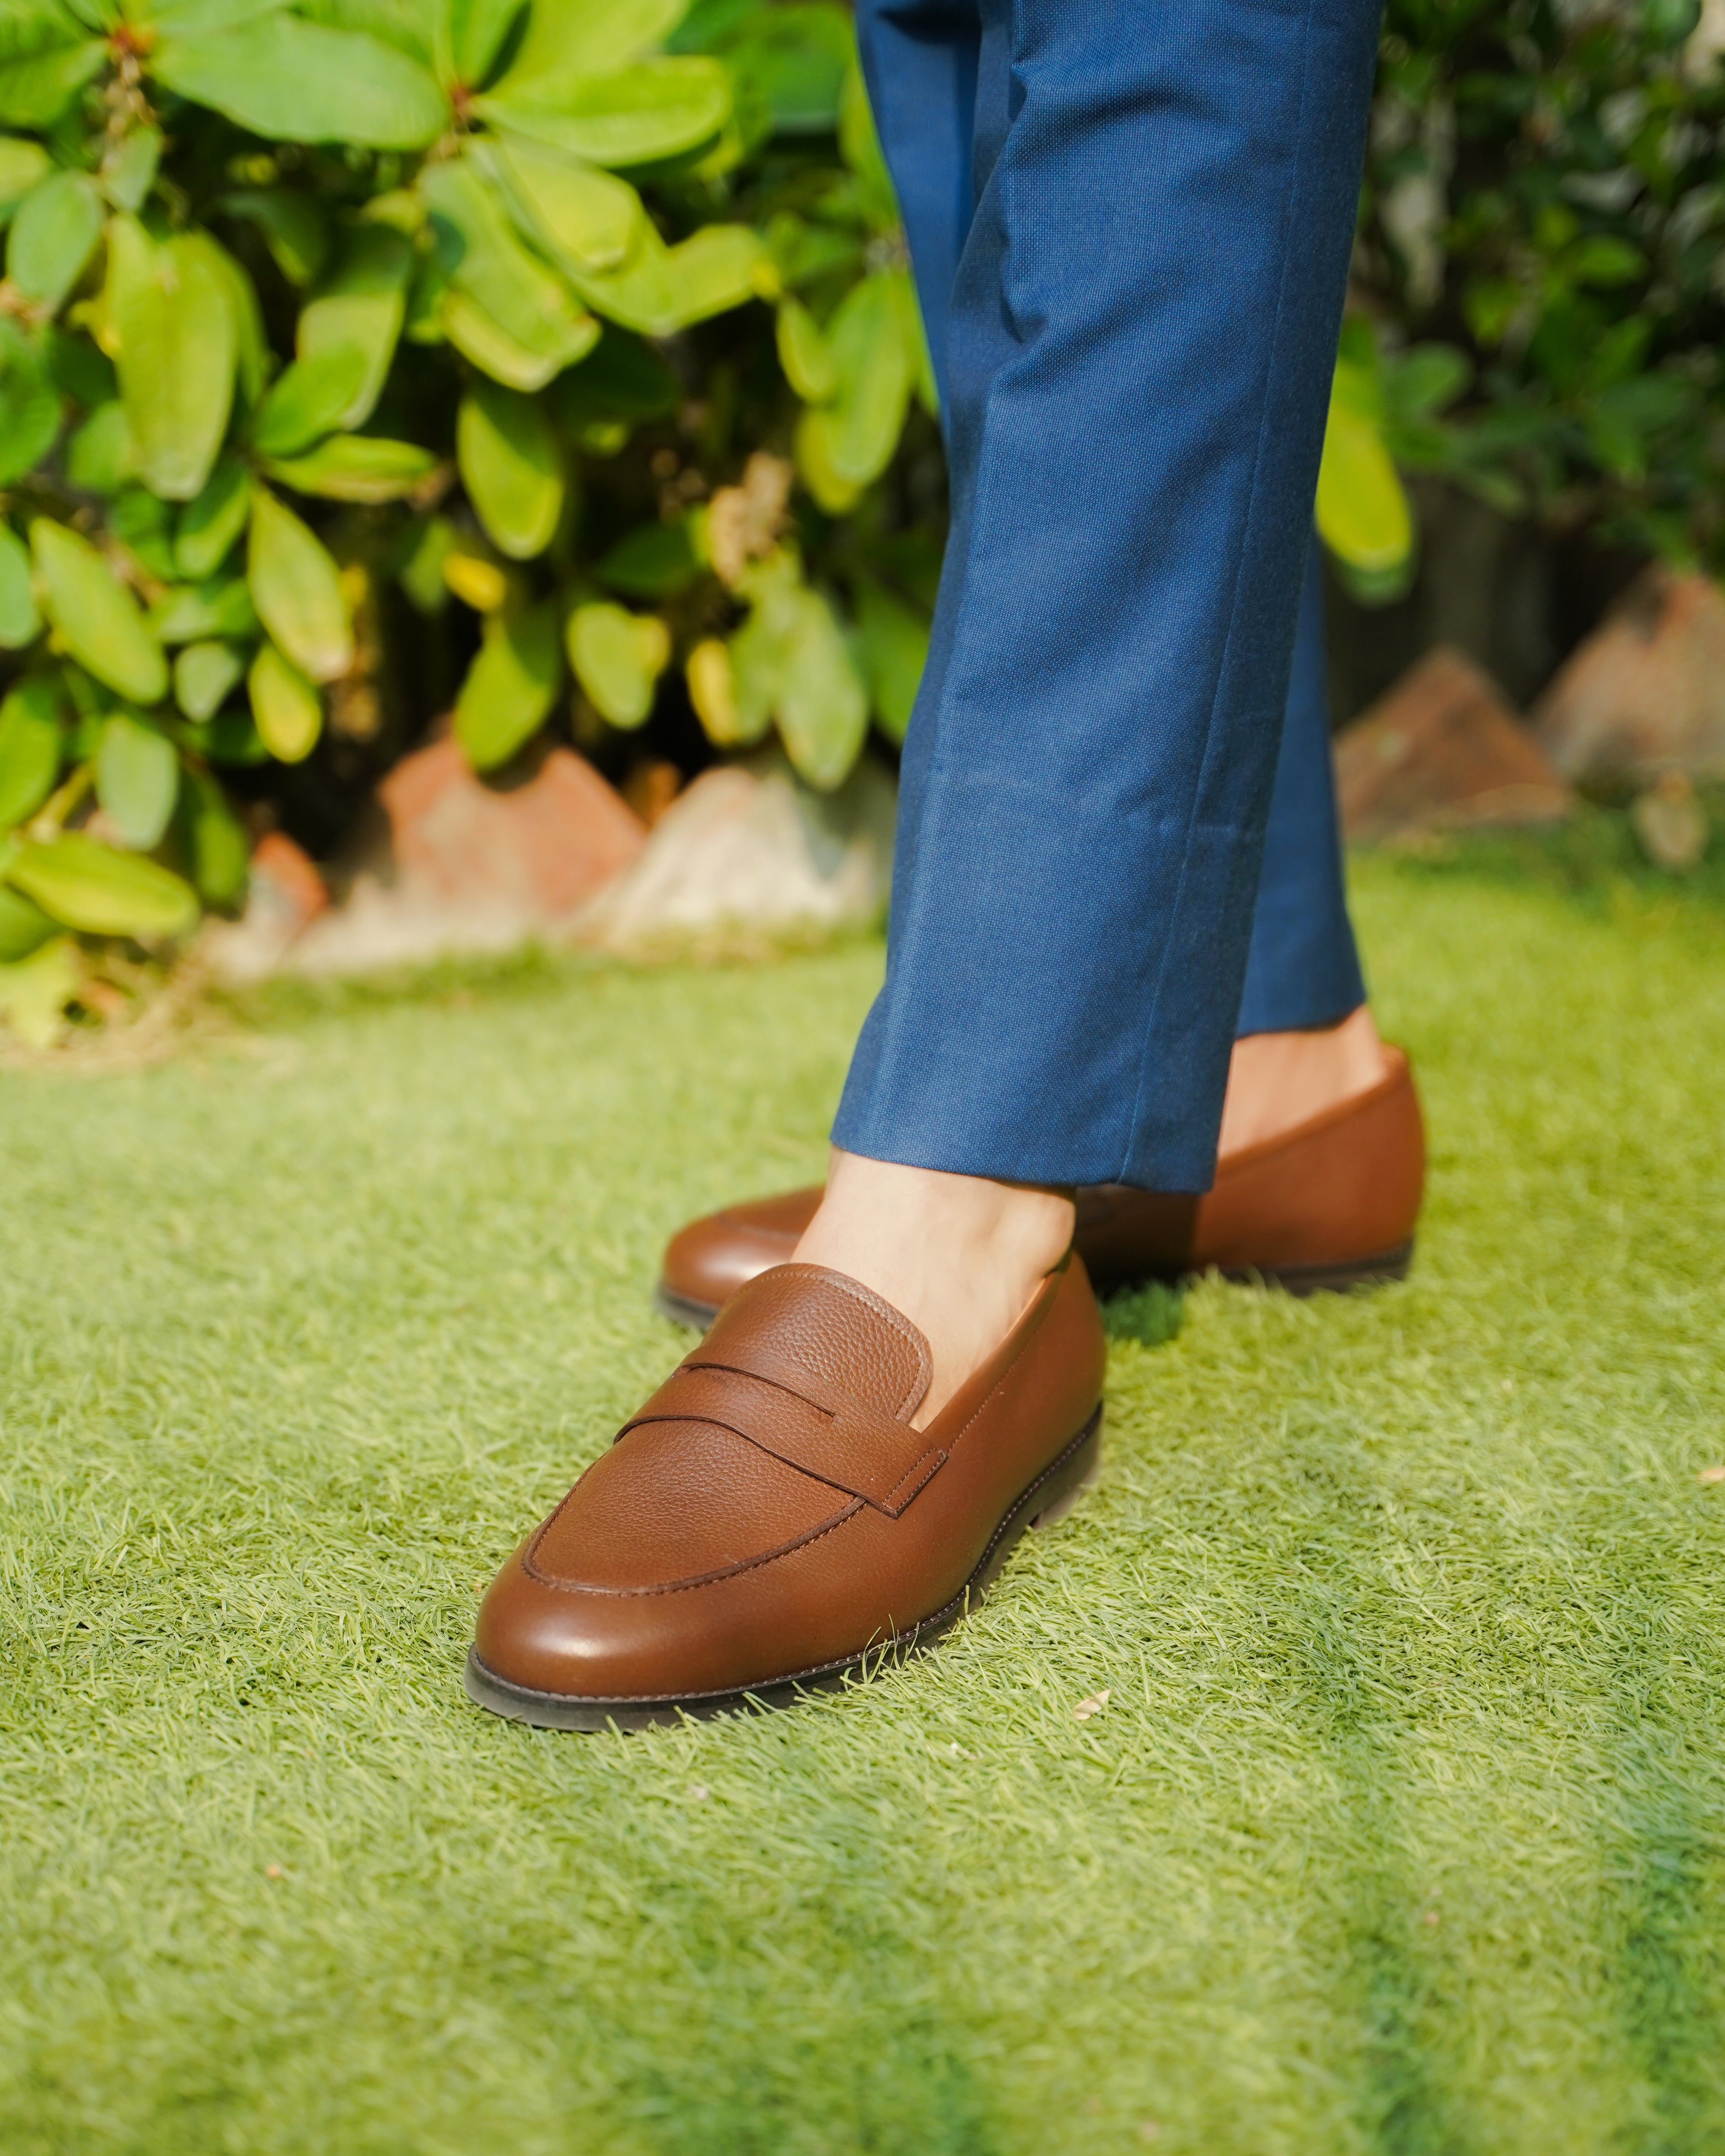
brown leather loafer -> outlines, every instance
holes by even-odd
[[[779,1704],[860,1666],[923,1647],[954,1623],[985,1591],[1024,1527],[1054,1515],[1094,1469],[1099,1450],[1105,1337],[1083,1265],[1075,1258],[1050,1277],[1006,1339],[924,1430],[910,1426],[932,1376],[928,1345],[909,1322],[860,1283],[819,1266],[783,1265],[749,1282],[692,1352],[502,1569],[484,1599],[465,1681],[480,1707],[541,1726],[580,1729],[639,1727],[750,1703]]]
[[[1174,1280],[1214,1269],[1303,1294],[1406,1277],[1424,1188],[1425,1144],[1421,1113],[1407,1056],[1386,1047],[1387,1071],[1378,1084],[1284,1133],[1221,1161],[1213,1189],[1201,1197],[1152,1194],[1115,1184],[1079,1191],[1076,1247],[1100,1291],[1139,1280]],[[823,1194],[817,1186],[734,1206],[689,1224],[668,1245],[655,1301],[674,1321],[705,1327],[745,1281],[789,1260]]]

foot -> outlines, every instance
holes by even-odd
[[[1363,1005],[1332,1027],[1247,1035],[1235,1041],[1218,1147],[1219,1166],[1231,1156],[1283,1133],[1380,1084],[1389,1070],[1390,1061],[1368,1005]]]
[[[914,1324],[855,1279],[810,1265],[783,1265],[742,1286],[696,1348],[497,1574],[481,1609],[465,1678],[470,1697],[490,1711],[553,1728],[634,1727],[745,1704],[788,1703],[807,1688],[923,1647],[974,1607],[1024,1527],[1056,1519],[1096,1463],[1106,1342],[1083,1266],[1076,1260],[1050,1276],[943,1413],[922,1429],[911,1418],[927,1396],[931,1351]],[[1018,1247],[1010,1200],[996,1209],[1003,1245]],[[865,1183],[845,1169],[860,1218]]]
[[[1071,1244],[1076,1212],[1070,1193],[875,1161],[833,1148],[824,1197],[794,1250],[794,1262],[823,1266],[860,1281],[906,1317],[927,1339],[932,1356],[932,1378],[911,1426],[924,1429],[974,1369],[999,1345]]]
[[[1107,1186],[1078,1192],[1076,1246],[1098,1287],[1219,1270],[1302,1292],[1404,1277],[1424,1188],[1424,1137],[1418,1096],[1404,1054],[1383,1043],[1363,1008],[1332,1029],[1247,1037],[1235,1046],[1214,1188],[1202,1199]],[[1051,1194],[859,1162],[855,1189],[822,1226],[836,1235],[829,1263],[886,1265],[898,1276],[916,1264],[943,1276],[988,1271],[974,1254],[937,1256],[915,1205],[959,1198],[982,1210],[976,1240],[993,1252],[997,1239],[988,1209],[1009,1199],[1037,1201],[1023,1215],[1036,1248],[1028,1264],[1015,1261],[990,1322],[1021,1289],[1064,1229],[1043,1237]],[[684,1226],[667,1248],[657,1295],[660,1309],[676,1321],[704,1327],[744,1281],[791,1259],[815,1219],[824,1194],[812,1187],[732,1206]]]

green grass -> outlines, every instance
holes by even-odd
[[[1450,861],[1364,864],[1358,901],[1385,1028],[1414,1049],[1433,1127],[1432,1191],[1411,1283],[1310,1305],[1218,1284],[1117,1305],[1104,1482],[1066,1524],[1023,1546],[981,1616],[926,1661],[795,1712],[623,1738],[526,1732],[471,1710],[458,1681],[476,1596],[493,1567],[683,1348],[645,1303],[660,1240],[690,1210],[814,1172],[847,1048],[879,968],[872,945],[746,970],[628,974],[541,963],[389,995],[303,996],[235,1035],[131,1074],[0,1075],[0,2150],[638,2156],[1033,2156],[1145,2148],[1221,2156],[1717,2152],[1725,2143],[1725,1490],[1696,1480],[1725,1453],[1720,1289],[1725,1202],[1725,922],[1708,897],[1664,899],[1623,876],[1530,876],[1464,849]]]

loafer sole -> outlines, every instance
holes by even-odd
[[[495,1714],[538,1727],[586,1732],[644,1729],[737,1712],[789,1707],[810,1692],[834,1689],[851,1676],[901,1662],[929,1648],[981,1601],[1025,1528],[1050,1527],[1070,1512],[1100,1469],[1102,1409],[1100,1403],[1083,1429],[1018,1498],[994,1531],[978,1566],[957,1596],[903,1634],[850,1656],[742,1690],[649,1697],[578,1697],[517,1686],[495,1673],[470,1649],[464,1673],[464,1688],[473,1703]]]
[[[1367,1256],[1319,1264],[1261,1267],[1214,1267],[1180,1273],[1149,1273],[1105,1282],[1099,1293],[1156,1280],[1171,1285],[1215,1271],[1231,1282],[1274,1288],[1301,1298],[1323,1292],[1337,1292],[1405,1281],[1411,1267],[1414,1244],[1412,1239],[1392,1250]],[[703,1332],[711,1325],[720,1306],[683,1295],[661,1279],[655,1291],[653,1303],[657,1312],[675,1324]]]

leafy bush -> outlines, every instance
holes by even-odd
[[[1378,425],[1401,468],[1442,475],[1509,515],[1689,564],[1725,568],[1725,376],[1720,351],[1725,312],[1720,236],[1725,229],[1725,73],[1695,0],[1615,0],[1589,8],[1541,0],[1389,0],[1355,275],[1356,316],[1345,342],[1337,396]],[[1406,578],[1388,544],[1358,582],[1385,595]]]
[[[0,63],[0,1016],[40,1033],[77,985],[80,937],[170,937],[244,894],[248,834],[234,804],[265,800],[324,831],[439,710],[480,768],[503,766],[549,723],[617,769],[625,742],[681,741],[680,759],[778,736],[813,783],[839,783],[874,724],[901,739],[924,660],[946,512],[933,388],[894,203],[860,86],[848,10],[824,0],[5,0]],[[1511,513],[1717,564],[1721,535],[1722,71],[1699,48],[1692,0],[1625,0],[1586,13],[1544,0],[1389,0],[1355,270],[1318,491],[1319,530],[1356,591],[1384,598],[1406,587],[1417,549],[1401,472],[1439,472]]]
[[[480,769],[506,763],[572,692],[577,732],[639,727],[674,660],[715,742],[758,741],[776,722],[793,762],[819,786],[845,776],[874,712],[901,735],[926,645],[932,545],[896,563],[880,506],[836,540],[834,526],[892,463],[916,390],[933,399],[901,243],[841,8],[706,7],[685,23],[678,0],[12,0],[0,33],[0,214],[8,228],[0,312],[0,648],[10,655],[0,735],[0,963],[18,963],[65,928],[95,936],[171,937],[243,891],[248,849],[220,778],[301,762],[328,730],[365,742],[424,642],[452,657],[456,737]],[[757,300],[778,304],[776,340],[750,322],[701,347],[690,329]],[[854,622],[807,566],[812,547],[856,605]],[[791,465],[762,444],[793,449],[813,501],[793,516]],[[454,608],[453,634],[413,629],[402,604],[430,622]],[[747,194],[750,220],[713,214]]]

